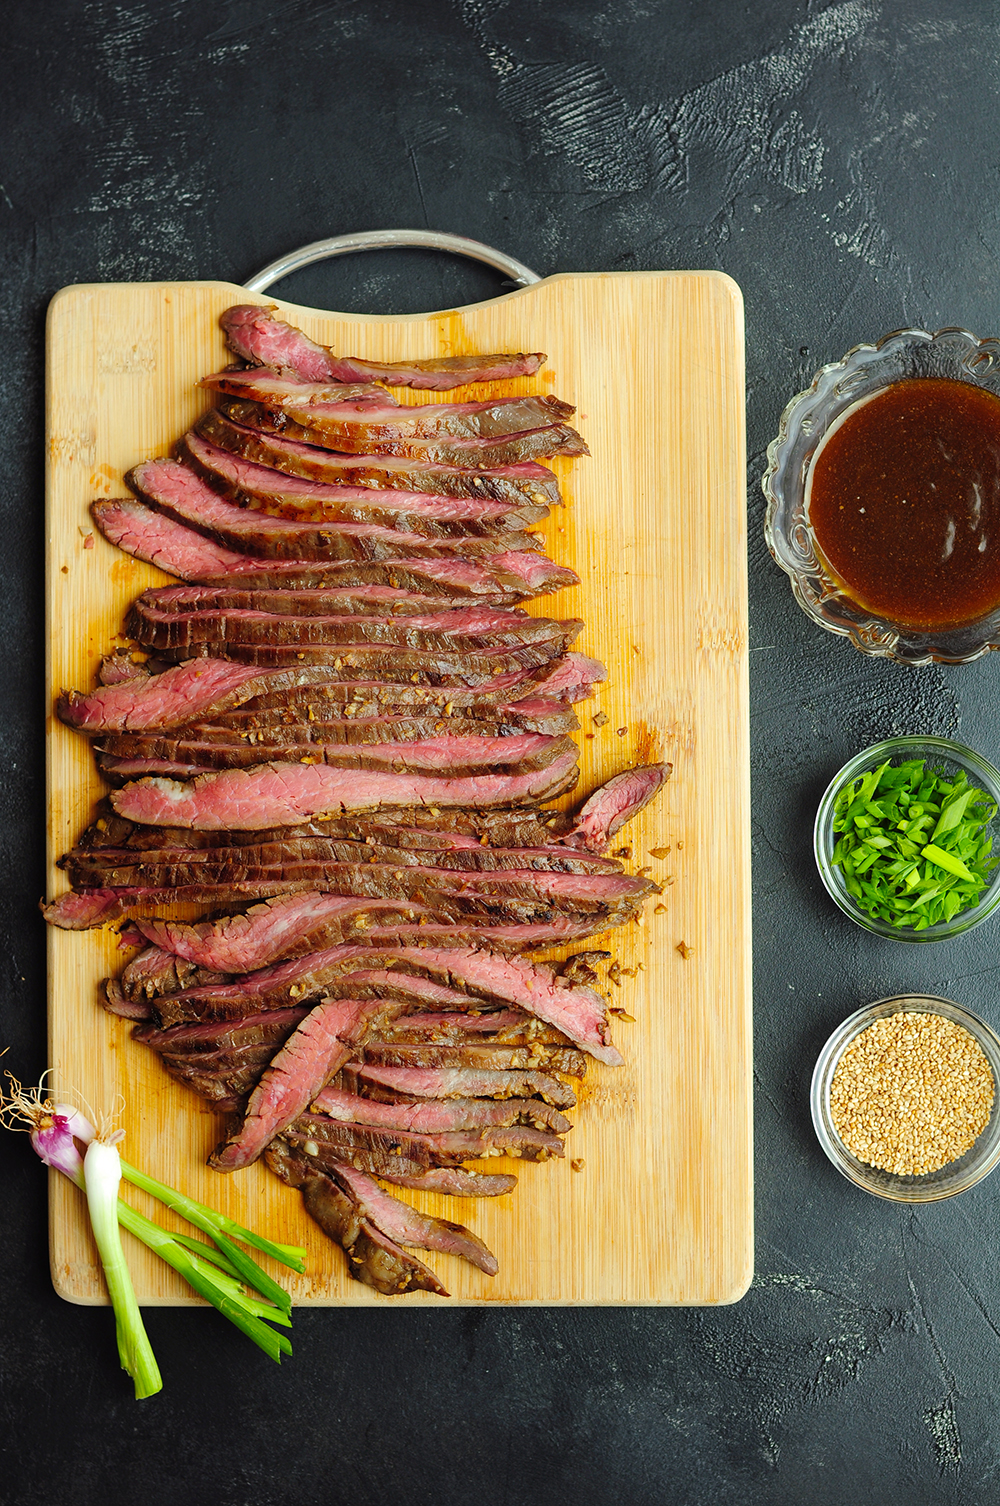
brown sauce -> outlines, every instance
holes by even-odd
[[[978,620],[1000,605],[1000,398],[975,386],[952,380],[913,379],[891,385],[853,410],[826,437],[813,459],[807,491],[808,518],[818,550],[847,595],[863,607],[899,626],[921,629],[957,626]]]

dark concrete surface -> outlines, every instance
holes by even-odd
[[[981,0],[760,0],[752,6],[716,0],[421,0],[52,0],[3,6],[4,86],[0,96],[0,321],[3,355],[2,496],[4,576],[0,628],[8,646],[0,737],[0,1043],[27,1080],[45,1065],[43,928],[35,907],[43,886],[42,521],[43,316],[52,293],[75,281],[247,276],[281,252],[326,234],[380,226],[424,226],[472,234],[542,271],[720,267],[743,286],[747,315],[755,922],[757,1279],[741,1304],[725,1310],[300,1311],[294,1360],[277,1370],[209,1312],[154,1310],[147,1324],[166,1379],[162,1395],[139,1406],[116,1365],[107,1312],[62,1305],[47,1280],[44,1179],[25,1145],[9,1136],[1,1147],[3,1319],[0,1329],[0,1501],[5,1506],[84,1506],[108,1500],[156,1505],[542,1506],[551,1502],[884,1506],[994,1502],[1000,1494],[996,1381],[1000,1347],[998,1178],[949,1203],[908,1211],[857,1193],[823,1160],[807,1120],[807,1082],[829,1028],[862,1002],[908,988],[951,995],[999,1024],[996,923],[950,945],[906,948],[866,937],[825,900],[810,857],[809,824],[826,779],[852,751],[891,731],[954,733],[997,760],[1000,662],[910,671],[864,658],[806,622],[762,542],[759,478],[782,405],[824,361],[904,323],[998,333],[998,8]],[[494,275],[447,258],[403,253],[327,265],[287,281],[283,294],[323,306],[386,312],[442,307],[497,292]]]

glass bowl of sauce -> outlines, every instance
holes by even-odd
[[[893,332],[875,345],[860,345],[817,373],[811,386],[788,403],[771,446],[763,486],[767,502],[765,533],[771,554],[790,578],[794,594],[807,615],[828,631],[848,636],[861,651],[911,664],[968,662],[1000,645],[1000,342],[954,328],[936,332],[910,329]]]

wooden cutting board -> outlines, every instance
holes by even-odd
[[[751,983],[743,331],[741,294],[729,279],[713,272],[560,275],[485,304],[428,316],[397,318],[345,316],[279,303],[286,317],[320,342],[376,360],[507,350],[545,350],[545,370],[502,390],[552,392],[573,403],[593,458],[557,463],[567,500],[544,529],[548,553],[577,570],[583,585],[536,604],[539,613],[586,618],[580,649],[605,661],[609,680],[580,711],[581,780],[575,802],[628,765],[665,758],[675,771],[662,796],[623,833],[633,868],[648,865],[665,890],[644,918],[605,939],[624,976],[609,991],[624,1068],[590,1065],[564,1161],[535,1164],[492,1160],[488,1169],[518,1171],[519,1185],[511,1196],[474,1202],[400,1192],[439,1216],[468,1223],[497,1254],[501,1271],[493,1280],[450,1256],[428,1257],[458,1304],[712,1304],[738,1300],[752,1272]],[[163,455],[211,399],[193,383],[228,362],[217,316],[233,302],[266,301],[225,282],[68,286],[53,299],[48,320],[47,452],[49,898],[67,887],[55,861],[77,839],[102,791],[87,741],[50,715],[60,687],[89,688],[135,594],[168,578],[108,545],[90,526],[89,501],[123,494],[123,472],[145,458]],[[305,1215],[300,1197],[259,1164],[227,1178],[204,1165],[223,1128],[205,1102],[169,1079],[156,1057],[97,1004],[98,982],[123,964],[114,931],[70,933],[49,930],[49,1056],[59,1086],[74,1085],[97,1110],[123,1102],[127,1157],[148,1171],[277,1239],[309,1246],[308,1275],[288,1278],[297,1304],[438,1305],[427,1292],[386,1299],[347,1277],[345,1258]],[[51,1259],[56,1291],[76,1303],[106,1300],[77,1190],[52,1174]],[[127,1251],[141,1302],[179,1305],[189,1300],[187,1286],[131,1240]],[[151,1213],[147,1200],[129,1188],[128,1199]]]

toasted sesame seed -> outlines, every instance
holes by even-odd
[[[849,1151],[868,1164],[897,1175],[924,1175],[960,1158],[971,1147],[988,1123],[995,1096],[994,1074],[981,1047],[968,1030],[938,1014],[902,1010],[867,1027],[844,1049],[831,1081],[830,1108],[832,1123]]]

